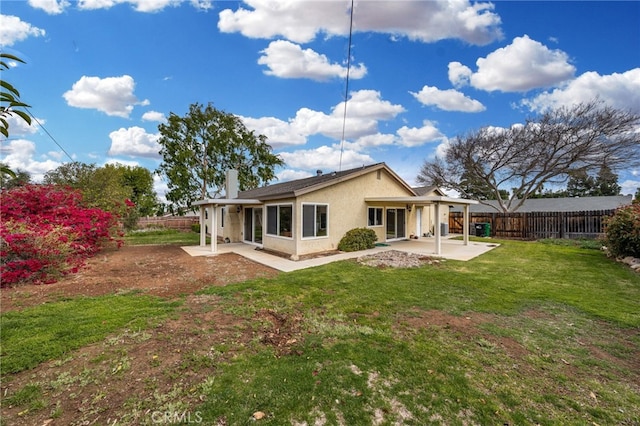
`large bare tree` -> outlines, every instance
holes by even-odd
[[[441,158],[425,161],[416,180],[422,184],[433,184],[458,191],[462,196],[471,198],[470,194],[490,190],[494,195],[502,212],[516,211],[530,195],[540,191],[544,184],[556,184],[565,182],[569,175],[578,171],[591,172],[599,170],[605,163],[612,171],[640,165],[640,115],[631,111],[616,109],[595,100],[590,102],[548,110],[536,118],[528,119],[525,123],[507,128],[486,127],[452,141]],[[504,189],[512,191],[507,199],[504,195]],[[470,183],[478,187],[470,189]]]

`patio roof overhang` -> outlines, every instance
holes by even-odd
[[[393,197],[366,197],[365,200],[368,204],[399,205],[408,205],[421,206],[434,205],[436,218],[440,218],[440,211],[441,205],[463,205],[463,245],[469,245],[469,206],[473,204],[478,204],[478,201],[474,200],[448,197],[446,196],[431,196],[415,196]],[[436,254],[440,255],[442,251],[441,244],[441,230],[439,224],[434,227],[435,235]]]

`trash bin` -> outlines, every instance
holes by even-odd
[[[478,237],[489,237],[490,235],[490,223],[476,223],[475,226],[475,235]]]
[[[447,223],[441,223],[441,236],[448,236],[449,232],[449,227]]]

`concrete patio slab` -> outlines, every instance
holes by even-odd
[[[485,242],[470,242],[465,246],[461,240],[452,240],[455,235],[442,239],[442,253],[439,257],[435,253],[435,238],[420,238],[416,240],[407,240],[385,243],[385,246],[378,246],[373,249],[354,252],[348,252],[297,261],[290,260],[258,249],[254,246],[242,243],[217,244],[217,252],[211,252],[210,246],[186,246],[181,248],[191,256],[214,256],[226,253],[235,253],[256,262],[284,272],[288,272],[327,264],[332,262],[349,259],[391,250],[395,250],[435,257],[454,260],[467,261],[487,252],[500,245],[489,241]]]

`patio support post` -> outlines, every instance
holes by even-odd
[[[205,216],[205,206],[201,204],[200,209],[199,221],[200,227],[200,241],[199,245],[203,248],[206,244],[206,237]]]
[[[469,206],[468,204],[464,204],[463,209],[463,243],[465,246],[469,244]]]
[[[441,255],[441,237],[440,214],[440,203],[435,201],[435,224],[434,228],[435,238],[435,255]]]
[[[213,253],[217,252],[217,210],[218,210],[216,205],[211,205],[210,225],[211,243],[211,252]]]

